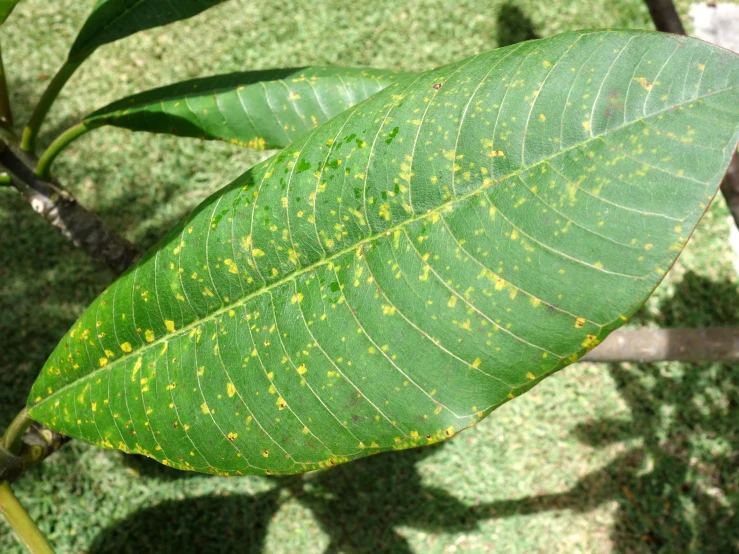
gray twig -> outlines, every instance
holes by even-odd
[[[638,330],[619,330],[612,333],[597,347],[581,359],[581,361],[596,362],[653,362],[664,361],[697,362],[719,361],[726,362],[739,362],[739,328],[666,329],[643,328]]]
[[[6,170],[11,179],[11,183],[28,201],[35,212],[42,216],[76,246],[80,248],[94,258],[101,261],[117,274],[122,273],[141,255],[141,251],[127,240],[106,228],[97,216],[83,206],[56,181],[43,181],[36,178],[33,169],[36,161],[34,157],[17,149],[12,144],[0,152],[0,166]]]

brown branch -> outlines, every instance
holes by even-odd
[[[82,205],[56,181],[43,181],[36,178],[32,169],[38,160],[33,156],[19,150],[15,144],[11,144],[0,153],[0,164],[11,177],[11,183],[27,200],[35,212],[42,216],[65,237],[92,257],[102,262],[117,274],[122,273],[141,255],[141,251],[127,240],[106,228],[96,216]]]
[[[651,16],[657,30],[664,32],[685,35],[686,33],[672,0],[645,0]]]
[[[735,152],[727,172],[724,177],[721,183],[721,191],[734,220],[737,227],[739,228],[739,153]]]
[[[655,329],[645,328],[637,330],[619,330],[610,335],[598,346],[579,361],[593,362],[656,362],[660,361],[703,362],[715,361],[728,362],[739,362],[739,328],[670,329]]]

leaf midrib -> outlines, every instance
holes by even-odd
[[[623,124],[542,158],[532,165],[520,168],[499,178],[488,185],[481,184],[478,188],[455,199],[442,203],[438,206],[421,214],[407,219],[394,226],[372,235],[309,265],[302,267],[259,289],[251,292],[234,301],[225,305],[202,318],[198,319],[171,333],[167,333],[136,350],[125,354],[116,360],[111,361],[103,367],[95,369],[79,379],[67,383],[30,408],[31,410],[49,401],[84,379],[91,378],[135,356],[140,356],[142,352],[169,340],[173,337],[185,334],[194,328],[206,322],[214,320],[220,315],[235,307],[241,306],[252,299],[296,279],[296,278],[378,239],[415,222],[420,221],[453,205],[464,201],[524,171],[574,149],[579,148],[591,142],[668,111],[739,87],[739,85],[725,88],[679,103],[669,106],[645,116]]]

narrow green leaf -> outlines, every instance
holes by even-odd
[[[243,72],[196,79],[151,90],[117,101],[85,117],[82,122],[58,137],[39,160],[38,176],[46,177],[54,160],[65,147],[84,133],[104,125],[110,125],[137,131],[145,131],[212,140],[220,140],[255,149],[270,149],[283,148],[302,135],[394,82],[411,74],[385,70],[352,68],[307,67]]]
[[[28,397],[32,417],[58,431],[100,446],[142,453],[178,468],[223,474],[300,472],[384,451],[444,441],[581,356],[637,310],[675,260],[715,192],[739,138],[739,62],[735,54],[696,40],[640,31],[570,33],[497,50],[403,80],[327,122],[209,198],[90,306],[52,354]]]
[[[8,17],[15,7],[19,0],[0,0],[0,25],[2,25]]]
[[[83,59],[99,47],[144,30],[160,26],[191,17],[226,0],[98,0],[72,47],[69,56],[70,61]]]

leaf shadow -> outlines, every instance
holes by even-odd
[[[521,9],[516,1],[508,0],[502,4],[499,10],[497,20],[497,37],[498,47],[503,47],[519,43],[520,42],[541,38],[537,31],[533,22]]]
[[[256,495],[211,495],[185,499],[164,501],[152,507],[137,511],[129,517],[106,529],[96,537],[88,551],[91,554],[116,554],[154,552],[162,554],[213,553],[262,553],[269,522],[279,507],[280,488],[276,488]]]
[[[434,446],[372,456],[333,468],[303,475],[271,478],[276,487],[262,496],[233,495],[215,498],[211,496],[162,503],[154,507],[142,509],[105,529],[95,538],[90,553],[122,553],[146,551],[208,554],[220,552],[260,552],[264,542],[264,529],[283,504],[290,499],[309,509],[329,542],[325,554],[409,554],[413,551],[409,542],[399,528],[408,527],[431,533],[464,533],[479,530],[478,524],[487,520],[565,509],[586,512],[617,495],[619,491],[617,475],[632,475],[643,463],[641,451],[627,451],[608,465],[582,478],[574,488],[567,492],[468,505],[441,488],[424,483],[418,464],[445,447],[446,442]],[[175,537],[176,549],[171,546],[172,529],[160,522],[176,522],[177,528],[204,528],[198,523],[209,509],[215,516],[207,520],[206,538],[219,537],[219,540],[191,540]],[[263,510],[252,517],[257,526],[243,526],[243,513],[245,504]],[[185,538],[192,532],[184,530]]]
[[[739,428],[739,374],[736,364],[671,364],[611,364],[609,371],[631,413],[631,421],[603,419],[582,424],[576,428],[575,435],[580,441],[595,447],[602,447],[615,442],[638,439],[644,444],[639,449],[648,463],[638,474],[615,476],[621,485],[614,498],[620,504],[611,533],[612,544],[619,551],[648,552],[662,550],[672,552],[732,552],[739,543]],[[644,310],[635,317],[641,323],[657,323],[663,327],[696,326],[739,326],[739,293],[735,283],[725,280],[714,281],[687,271],[673,295],[660,303],[658,317],[651,316]]]
[[[377,456],[335,468],[322,474],[318,478],[291,489],[296,499],[311,510],[330,540],[326,553],[369,554],[411,554],[409,542],[398,531],[398,527],[409,527],[431,533],[468,533],[479,529],[478,524],[488,520],[569,508],[583,513],[612,495],[610,474],[614,472],[613,468],[604,468],[584,477],[573,490],[563,494],[538,495],[517,499],[467,505],[439,487],[424,484],[416,464],[445,446],[444,443],[436,446]],[[629,453],[611,464],[615,467],[625,464],[635,468],[638,464]]]

